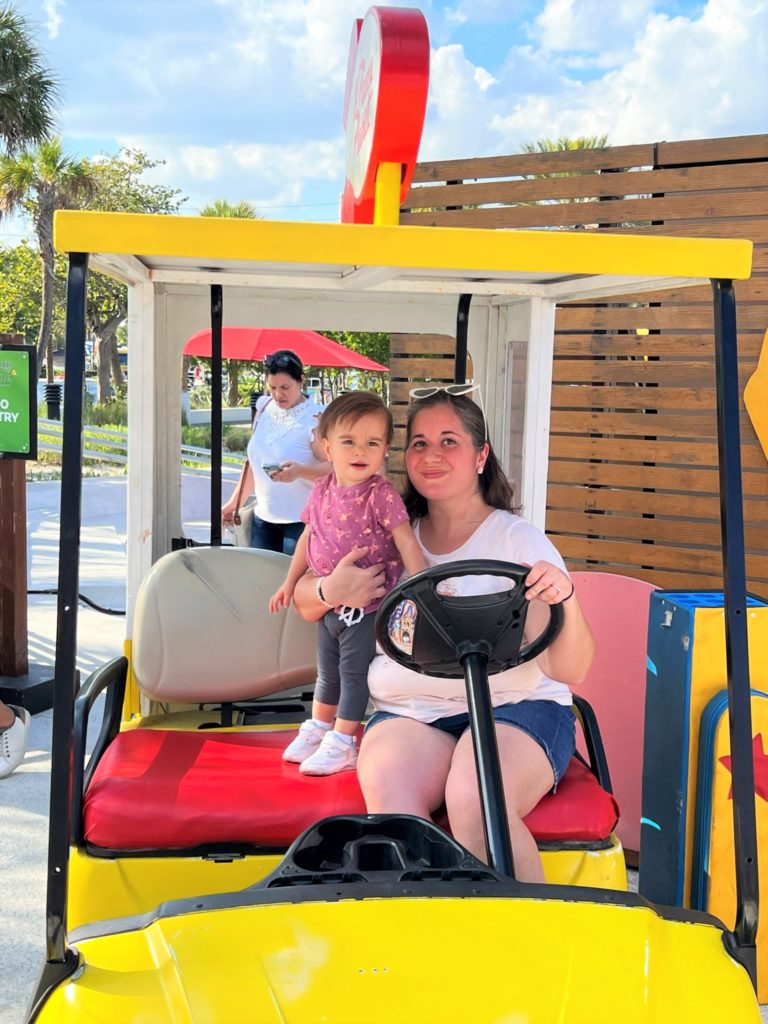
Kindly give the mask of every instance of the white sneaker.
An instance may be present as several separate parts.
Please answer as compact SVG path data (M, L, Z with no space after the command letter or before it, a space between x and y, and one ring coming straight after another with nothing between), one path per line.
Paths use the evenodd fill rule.
M350 745L340 738L331 730L323 738L317 750L300 764L299 772L309 775L322 776L329 775L355 768L358 756L354 740Z
M310 719L301 724L298 734L291 743L287 746L282 755L284 761L294 763L301 763L318 750L325 735L330 732L330 728L324 729L315 724L314 720Z
M30 721L29 711L21 707L11 706L16 715L15 720L12 725L0 734L0 778L4 778L10 775L24 759L26 747L26 736Z

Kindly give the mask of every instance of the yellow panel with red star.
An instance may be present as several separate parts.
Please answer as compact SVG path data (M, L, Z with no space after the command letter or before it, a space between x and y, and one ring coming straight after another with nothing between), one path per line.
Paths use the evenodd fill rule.
M709 702L702 716L700 734L696 816L691 884L691 903L694 908L706 910L718 917L730 928L734 927L736 899L734 859L733 800L731 781L731 762L727 707L727 694L724 690ZM761 893L768 895L768 693L752 691L752 745L754 765L757 842ZM759 920L757 947L758 971L758 994L760 1002L768 1002L768 906L764 895Z

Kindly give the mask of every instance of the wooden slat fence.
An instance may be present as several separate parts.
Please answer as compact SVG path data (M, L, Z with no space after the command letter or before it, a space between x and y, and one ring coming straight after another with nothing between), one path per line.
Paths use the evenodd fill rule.
M572 569L599 568L649 580L666 588L718 588L721 568L715 415L713 331L710 288L664 290L642 296L564 305L557 312L547 515L547 528ZM736 285L742 386L755 368L768 322L768 135L763 135L419 164L403 209L401 223L473 227L575 230L750 238L755 244L753 277ZM742 408L742 446L749 588L768 598L768 463ZM393 412L400 424L411 378L453 379L453 339L394 337L391 364Z

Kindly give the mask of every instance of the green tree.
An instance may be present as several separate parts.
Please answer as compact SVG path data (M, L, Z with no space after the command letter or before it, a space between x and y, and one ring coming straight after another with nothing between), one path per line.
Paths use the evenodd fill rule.
M58 91L56 80L43 63L41 55L34 42L29 23L10 5L4 5L0 10L0 106L0 136L7 152L13 152L22 147L41 142L51 134Z
M242 219L260 219L259 215L251 203L244 200L234 204L224 199L216 199L201 210L200 216ZM225 360L228 379L227 405L236 406L239 401L240 360ZM184 380L186 378L186 367L183 371Z
M17 333L23 335L26 344L36 344L40 328L41 310L41 281L39 252L25 240L16 246L0 247L0 332ZM62 271L66 262L64 256L57 256L57 284L55 292L53 334L57 342L64 337L64 288Z
M48 383L53 381L53 355L52 330L55 282L55 255L53 243L53 218L56 210L78 206L93 193L95 183L88 161L75 159L64 152L61 139L44 140L36 149L22 151L17 155L0 156L0 213L23 211L31 217L39 248L42 272L41 322L37 345L38 367L46 355Z
M164 214L175 214L186 200L180 189L148 182L143 178L147 172L164 165L164 161L153 160L141 150L126 147L114 155L101 154L92 161L91 168L95 183L94 193L87 204L88 209L109 212ZM88 328L96 338L95 351L98 376L97 401L102 402L109 398L111 378L119 388L124 382L117 349L117 330L127 315L127 287L110 276L95 272L90 277L86 315Z
M378 332L323 331L321 333L349 349L388 367L390 359L390 334ZM336 369L330 368L317 368L324 390L327 384L334 395L347 388L350 382L350 374L355 374L354 381L357 387L378 392L386 395L386 380L380 372L369 372L353 370L345 367Z

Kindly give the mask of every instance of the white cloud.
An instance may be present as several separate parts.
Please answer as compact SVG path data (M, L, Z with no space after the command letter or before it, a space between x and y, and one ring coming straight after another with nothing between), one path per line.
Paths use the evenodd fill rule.
M524 89L538 89L546 95L556 94L563 88L560 76L551 72L542 62L540 55L530 47L516 47L510 54L503 68L494 74L484 67L474 64L467 58L461 45L451 44L432 51L430 92L424 140L419 154L423 160L487 155L491 151L496 152L501 144L495 121L508 114L510 99Z
M340 193L343 176L343 139L341 135L334 139L309 141L295 144L228 144L220 146L182 146L175 149L156 137L122 137L120 145L142 149L165 163L147 175L149 180L181 188L190 199L181 211L192 213L215 198L224 198L234 202L244 199L265 212L266 216L282 216L280 209L305 203L308 188L317 183L336 182Z
M497 79L482 67L476 67L474 71L474 79L479 89L484 92L498 81Z
M652 0L613 0L609 5L603 0L547 0L541 13L535 18L533 35L538 37L541 47L547 51L599 52L605 50L616 51L618 47L633 42L636 35L642 28L649 14L658 5Z
M575 80L565 82L559 94L521 96L511 113L493 116L491 123L508 149L525 140L543 136L608 134L612 144L704 137L753 131L765 118L765 90L755 87L757 81L765 81L768 50L768 4L763 0L709 0L697 19L653 14L647 19L633 49L632 57L621 67L583 85ZM754 54L753 62L744 58L749 51Z
M438 48L432 53L430 76L430 106L439 119L446 120L465 117L470 113L478 94L487 90L493 80L493 76L483 68L472 64L466 57L462 46L458 44L452 44Z
M44 0L43 5L47 20L45 24L48 32L49 38L54 39L58 36L60 27L63 20L61 10L65 5L65 0Z
M284 74L286 58L290 66L295 81L314 90L343 89L349 44L354 19L364 15L366 7L361 8L359 0L276 0L268 5L261 0L216 0L220 4L233 10L245 28L245 35L235 43L237 51L250 61L261 66L272 64L275 71Z
M337 139L304 142L299 144L281 146L269 144L240 145L227 147L237 165L255 173L267 180L279 182L288 180L317 179L333 180L339 178L343 167L343 140L340 134Z
M223 163L221 151L211 147L193 146L184 146L179 153L179 159L182 165L192 179L202 181L212 181L217 179L220 175Z

